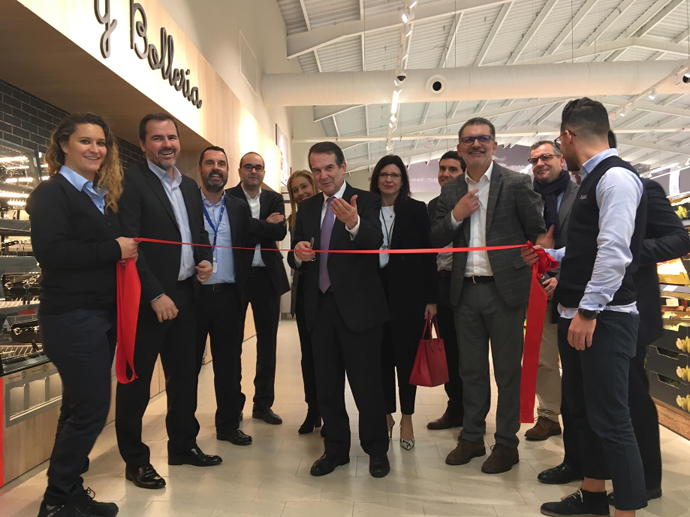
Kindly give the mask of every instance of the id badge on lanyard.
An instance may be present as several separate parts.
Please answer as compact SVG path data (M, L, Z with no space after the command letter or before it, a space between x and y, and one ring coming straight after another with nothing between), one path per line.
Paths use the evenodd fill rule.
M222 220L226 205L225 198L223 198L223 202L222 204L218 221L216 225L214 225L207 210L205 205L202 204L203 212L205 217L212 229L214 233L213 246L213 254L212 273L216 274L218 269L217 254L217 248L215 248L217 242L218 234Z

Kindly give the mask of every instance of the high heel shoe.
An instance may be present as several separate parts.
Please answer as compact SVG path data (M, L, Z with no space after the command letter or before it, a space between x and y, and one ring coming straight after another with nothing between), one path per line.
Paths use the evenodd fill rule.
M415 439L413 438L409 440L405 439L402 438L402 424L401 422L400 431L401 431L400 446L403 449L408 451L412 450L415 446Z
M298 431L300 435L312 433L315 428L319 428L322 426L322 422L321 418L319 414L308 413L303 423L300 427Z
M387 421L388 429L389 439L392 440L392 435L395 422L392 416L391 415L387 415Z

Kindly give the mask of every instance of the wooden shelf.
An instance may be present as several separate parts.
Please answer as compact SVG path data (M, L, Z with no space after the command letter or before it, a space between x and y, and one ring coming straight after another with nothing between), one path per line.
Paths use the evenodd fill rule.
M653 398L658 410L660 424L689 440L690 440L690 414L668 404Z

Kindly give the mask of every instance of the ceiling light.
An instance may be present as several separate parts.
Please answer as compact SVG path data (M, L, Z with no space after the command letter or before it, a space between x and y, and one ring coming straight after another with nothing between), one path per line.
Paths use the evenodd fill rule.
M414 13L407 10L402 13L402 19L403 23L407 23L415 19L415 15Z
M396 114L398 110L399 101L399 97L401 90L402 89L395 89L393 93L393 97L391 107L391 114Z
M626 116L626 112L624 111L623 111L619 114L621 117L625 117Z
M410 37L413 32L413 27L414 26L410 25L406 33L406 37Z
M13 157L1 157L0 159L0 163L6 163L20 161L18 162L26 161L29 159L25 156L17 156Z
M653 89L651 93L648 96L650 100L654 100L655 99L657 94L656 89Z
M413 1L410 6L410 9L414 8L417 5L418 1L419 0L413 0Z
M41 180L44 181L48 180L49 178L50 180L50 176L41 176Z
M397 122L397 118L393 113L390 118L390 122L394 123Z

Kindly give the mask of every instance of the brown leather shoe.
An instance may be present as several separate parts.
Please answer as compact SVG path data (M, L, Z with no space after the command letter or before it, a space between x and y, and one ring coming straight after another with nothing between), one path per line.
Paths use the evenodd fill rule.
M511 447L497 443L492 449L492 453L482 466L482 472L489 474L496 474L506 472L512 469L513 466L519 462L519 456L517 447Z
M463 423L463 415L453 415L446 411L439 419L432 421L427 424L427 428L430 430L441 430L459 427L462 427Z
M560 423L545 417L539 417L534 427L525 432L525 437L527 441L543 441L548 439L549 437L554 436L561 435L562 432Z
M473 442L468 440L460 439L456 448L447 455L446 464L453 465L463 465L469 463L474 458L486 455L486 450L483 442L481 443Z

